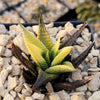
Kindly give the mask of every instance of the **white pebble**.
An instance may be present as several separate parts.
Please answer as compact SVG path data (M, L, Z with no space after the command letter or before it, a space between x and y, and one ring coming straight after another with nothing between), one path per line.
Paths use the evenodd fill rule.
M32 93L32 91L28 91L27 89L22 89L22 94L26 96L30 96Z
M8 76L8 84L7 88L8 86L8 91L9 91L13 89L17 86L17 78L15 77Z
M80 36L76 41L77 44L80 44L84 42L84 41Z
M19 96L20 100L25 100L25 95L18 93L18 98Z
M11 57L12 55L12 51L10 49L6 49L3 55L3 56L7 57Z
M0 24L0 34L6 34L7 32L7 31L6 27L2 24Z
M0 55L4 55L3 54L5 51L5 47L4 46L0 46Z
M72 78L75 82L77 80L82 80L82 76L80 71L74 71L76 72L72 72Z
M4 97L5 93L5 88L2 86L0 86L0 96Z
M17 34L17 38L16 36L13 41L15 44L16 45L24 52L27 54L29 54L29 53L25 45L23 38L21 34L19 34L18 36Z
M13 65L12 74L13 76L20 75L21 71L20 66L18 65Z
M49 96L49 100L61 100L58 94L54 93L50 95Z
M10 90L10 94L15 98L16 96L16 92L12 90L11 92Z
M14 100L14 98L8 93L6 93L3 100Z
M10 38L10 36L8 35L1 34L0 37L0 45L2 46L6 46L6 45L8 42Z
M99 56L99 50L92 50L91 53L93 56Z
M3 85L5 81L8 76L8 71L5 69L3 69L0 74L0 85Z
M94 94L87 99L89 100L100 100L100 91L97 91L93 93Z
M42 94L34 92L35 93L31 96L35 99L42 100L44 99L44 94Z
M31 97L25 97L25 100L36 100Z
M21 62L14 56L12 56L12 60L11 58L13 64L21 64Z

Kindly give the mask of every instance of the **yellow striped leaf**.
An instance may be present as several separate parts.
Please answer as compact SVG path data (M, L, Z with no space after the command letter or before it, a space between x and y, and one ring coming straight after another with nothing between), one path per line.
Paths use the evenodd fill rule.
M69 65L58 65L50 67L44 71L51 74L59 74L68 72L72 72L75 71L74 67L73 67Z
M27 43L28 42L33 44L41 49L45 52L49 51L48 50L42 42L31 34L21 23L19 24L22 30L22 34L24 39L24 42Z
M72 46L67 46L69 47L65 47L62 49L60 51L54 59L51 64L51 66L54 66L60 64L63 60L70 52L72 48Z
M42 15L43 14L39 13L40 15L39 26L39 30L37 36L37 37L41 42L42 40L42 43L46 46L48 50L51 50L53 46L52 39L51 41L50 37L47 32L45 26L43 22Z
M42 56L42 52L43 54L42 50L33 44L29 43L26 43L26 46L33 59L37 65L38 66L44 69L46 69L48 66L45 60Z
M60 44L60 38L59 38L56 43L53 47L50 52L50 56L51 60L54 59L58 52L58 51Z

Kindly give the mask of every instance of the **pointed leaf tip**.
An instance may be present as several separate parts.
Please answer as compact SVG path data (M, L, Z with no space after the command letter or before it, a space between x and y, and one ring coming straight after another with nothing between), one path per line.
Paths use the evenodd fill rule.
M40 15L39 13L40 17L39 24L39 30L37 36L37 37L41 42L42 40L42 43L46 46L48 50L51 50L53 46L53 44L52 40L51 40L49 35L46 30L45 25L44 26L42 15L40 11Z

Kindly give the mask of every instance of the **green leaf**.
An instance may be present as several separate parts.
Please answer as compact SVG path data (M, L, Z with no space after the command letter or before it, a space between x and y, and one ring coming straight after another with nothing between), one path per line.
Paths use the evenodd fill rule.
M46 46L48 50L52 50L51 49L53 46L52 39L51 41L50 37L47 32L45 26L43 22L42 15L43 14L39 13L40 15L39 26L39 30L37 36L37 37L41 42L42 40L42 43Z
M72 70L76 70L75 69L71 62L67 61L66 61L62 63L64 64L63 65L69 66Z
M70 52L72 48L72 46L67 46L69 47L65 47L59 51L58 55L55 57L51 64L51 66L54 66L60 64L63 60Z
M56 43L53 47L50 52L50 56L51 60L54 59L58 52L58 51L60 44L60 38L59 38Z
M58 65L50 67L44 71L51 74L59 74L68 72L72 72L75 71L74 66L73 69L71 65L70 67L70 63L69 65Z
M37 65L37 66L42 68L45 69L48 67L48 66L45 60L42 56L42 52L43 54L42 50L33 44L29 43L26 43L26 46L33 59Z
M49 51L48 50L42 42L31 34L20 22L19 24L22 30L22 34L24 39L25 44L28 42L33 44L41 49L45 52Z

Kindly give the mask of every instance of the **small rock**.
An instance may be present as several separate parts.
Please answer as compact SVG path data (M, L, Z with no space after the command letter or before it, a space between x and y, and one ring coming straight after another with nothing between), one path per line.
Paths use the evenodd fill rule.
M18 93L21 92L22 88L23 90L23 84L18 84L20 85L16 86L14 90Z
M14 56L12 56L12 60L11 58L13 64L17 65L15 64L21 64L21 62Z
M3 100L14 100L14 98L8 93L6 93Z
M89 60L92 60L93 57L91 53L89 53L87 57Z
M35 25L32 27L34 32L37 34L38 34L38 32L39 26L37 25Z
M60 96L61 100L70 100L70 96L63 90L56 93Z
M93 72L99 72L100 70L100 68L89 68L88 71Z
M82 95L73 94L71 97L71 100L86 100L84 95L80 94Z
M56 43L56 39L54 37L50 37L54 45Z
M25 80L23 76L21 75L19 79L19 83L22 84L26 81Z
M20 100L25 100L25 95L18 93L18 98L19 96Z
M53 93L54 91L51 83L49 81L46 85L46 88L49 93Z
M78 70L79 71L72 72L72 77L73 81L80 80L82 80L82 76L80 71Z
M88 84L88 89L91 91L97 91L99 89L100 85L100 81L99 77L100 77L99 73L96 73L93 78Z
M7 32L7 31L6 27L2 24L0 24L0 34L6 34Z
M0 47L0 56L1 54L2 56L5 51L5 47L1 46Z
M17 81L16 77L14 77L8 76L8 91L9 91L16 87L17 85Z
M35 93L31 96L35 99L42 100L44 99L44 94L42 94L34 92ZM55 98L54 100L56 100Z
M56 35L59 30L57 27L52 27L54 28L47 28L47 33L51 36L53 37L56 36Z
M99 56L99 50L92 50L91 53L93 56Z
M87 36L86 35L82 35L83 40L89 42L89 40Z
M74 48L78 53L79 54L81 54L83 52L83 48L78 45L75 45Z
M0 59L0 73L2 69L2 67L4 64L4 60L1 56Z
M52 28L54 25L54 23L53 22L50 23L45 25L47 29L48 28Z
M83 92L87 91L87 84L78 88L76 88L76 91Z
M97 66L97 57L93 57L90 61L90 68L96 68Z
M21 71L20 66L18 65L13 65L12 74L13 76L20 75Z
M29 54L29 53L25 45L23 38L21 34L20 34L16 36L13 41L15 45L17 45L21 50L27 54Z
M25 100L36 100L31 97L25 97Z
M8 76L8 71L5 69L3 69L0 74L0 86L2 86L7 78Z
M8 35L1 34L0 37L0 45L2 46L6 46L6 45L8 42L10 38L10 36Z
M14 99L16 96L16 92L12 90L11 92L10 90L10 93L13 97Z
M49 100L61 100L58 94L54 93L50 95L49 96Z
M24 83L23 85L26 89L27 91L32 92L32 90L27 83Z
M13 30L9 30L9 32L8 32L11 37L13 38L19 33L17 31Z
M5 90L3 86L0 86L0 96L4 97L5 93Z
M28 91L27 89L22 89L22 94L26 96L30 96L32 93L32 91Z
M71 98L71 100L79 100L80 97L77 95L72 95Z
M56 38L56 39L60 38L64 38L64 37L67 33L67 31L65 30L61 30L57 33Z
M86 97L88 98L93 94L89 91L86 92Z
M87 99L89 100L100 100L100 91L97 91L93 93L94 94Z
M8 49L6 49L3 55L3 56L7 57L11 57L12 55L12 51Z
M4 60L4 64L3 69L9 67L9 64L11 60L10 58L3 58Z
M84 42L84 41L80 36L76 41L77 44L80 44Z
M81 73L82 77L88 76L88 73L87 72L83 72Z
M66 28L64 29L68 31L66 32L71 32L74 28L73 24L69 22L67 22L64 27Z

